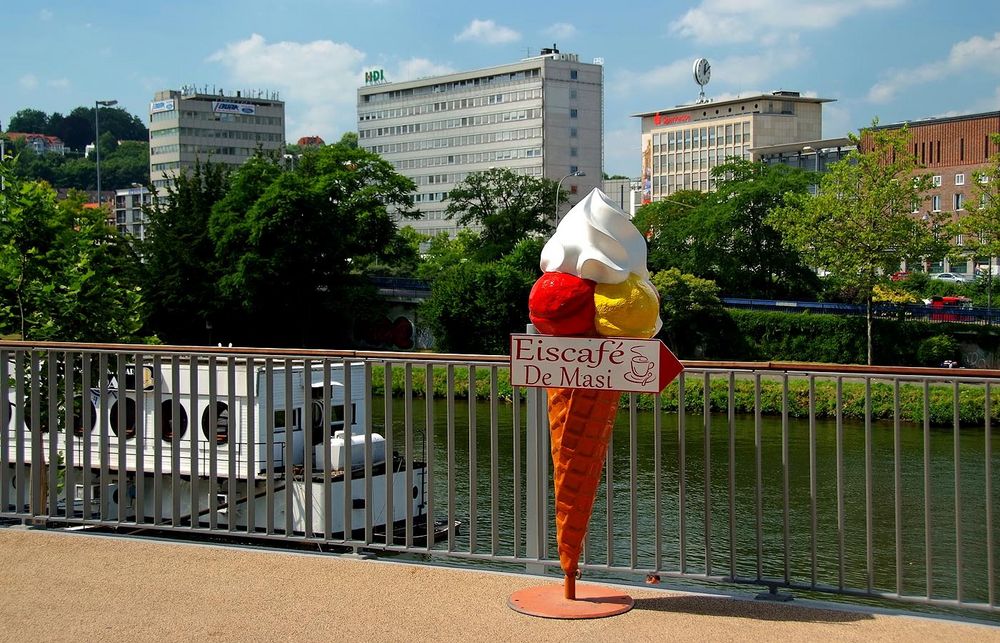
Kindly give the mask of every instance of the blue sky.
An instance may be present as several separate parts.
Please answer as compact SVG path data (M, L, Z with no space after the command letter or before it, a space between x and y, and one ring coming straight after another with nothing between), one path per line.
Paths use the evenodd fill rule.
M516 61L554 43L586 61L603 57L605 68L605 171L636 176L639 170L639 122L630 114L667 108L698 98L691 72L693 59L706 56L712 63L712 77L705 93L715 100L783 89L836 100L824 106L824 137L842 136L878 118L884 123L938 116L1000 110L1000 3L995 0L709 0L682 2L636 0L622 4L577 0L571 3L522 2L483 3L425 0L242 0L227 3L184 0L154 3L112 0L5 0L0 122L5 128L10 115L25 107L65 113L99 99L113 99L144 120L154 91L193 84L230 90L252 88L278 90L286 103L288 140L317 133L329 142L356 128L355 92L367 69L384 69L387 80L395 81Z

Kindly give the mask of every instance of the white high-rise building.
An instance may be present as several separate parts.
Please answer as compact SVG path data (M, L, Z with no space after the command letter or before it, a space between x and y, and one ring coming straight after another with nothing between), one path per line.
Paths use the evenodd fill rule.
M181 90L165 90L156 93L149 112L150 148L150 180L153 187L161 194L179 172L193 168L196 162L210 162L237 166L243 163L259 149L263 151L281 151L285 142L285 124L284 103L277 99L277 93L257 90L250 92L238 91L233 95L225 95L221 90L200 92L195 88L186 87Z
M358 89L358 121L359 145L389 161L397 171L416 182L415 204L425 217L405 223L424 233L457 232L457 221L445 219L448 192L471 173L506 167L520 174L562 181L562 189L570 193L569 204L562 207L560 215L592 189L602 185L603 127L603 65L580 62L576 54L561 53L553 47L516 63L405 82L386 83L380 70L366 73L366 85Z

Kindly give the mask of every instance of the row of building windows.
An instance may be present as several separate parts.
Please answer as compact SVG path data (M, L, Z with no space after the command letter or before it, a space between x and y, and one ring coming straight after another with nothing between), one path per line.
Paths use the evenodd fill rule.
M418 193L414 194L414 203L423 203L443 201L448 198L448 192L431 192L427 193Z
M704 169L709 169L733 156L749 159L751 158L749 144L741 147L728 147L690 152L678 152L670 154L663 154L653 157L653 164L652 173L657 174Z
M704 171L697 173L687 173L679 175L655 176L652 180L652 188L654 196L661 195L668 195L680 190L694 190L707 191L715 188L715 180L709 176L708 171Z
M179 128L171 128L165 136L192 138L198 138L221 139L279 143L283 141L282 135L277 133L238 131L220 129L204 128L181 127ZM162 153L176 152L178 150L157 151L172 147L169 145L151 147L150 151L151 155ZM156 139L162 136L151 131L151 138Z
M965 195L961 193L953 193L952 206L953 211L965 210ZM933 195L930 197L931 211L938 212L942 211L942 199L941 195ZM987 207L988 199L987 195L983 194L980 197L978 207L981 208ZM914 204L913 211L915 213L919 212L921 203L918 202Z
M171 145L159 146L150 149L151 156L166 154L177 153L214 154L235 155L247 157L253 156L256 151L255 147L220 146L214 145L172 144Z
M937 140L929 142L925 141L918 143L914 142L913 147L913 154L915 159L919 159L920 164L924 165L928 163L941 163L941 141ZM965 161L965 142L964 137L959 139L959 161ZM989 156L989 135L984 135L983 146L984 151L983 160L988 160Z
M245 115L225 113L218 113L211 111L189 110L173 110L164 112L158 112L150 115L150 122L157 122L181 119L186 121L201 120L223 122L248 125L283 126L283 121L282 117L251 115Z
M486 125L541 118L542 111L539 107L531 109L492 113L466 117L434 121L360 130L358 138L367 139L382 136L395 136L448 129Z
M179 169L180 165L179 161L172 161L174 162L157 163L151 164L150 168L151 172L160 172Z
M455 91L466 91L486 86L523 82L540 77L542 70L538 67L504 74L497 74L432 85L428 85L412 88L369 94L361 96L363 102L381 102L400 99L434 93L445 93Z
M431 102L408 106L364 112L359 112L359 122L414 116L444 111L463 109L542 98L542 91L540 87L536 89L516 91L445 101Z
M446 165L459 165L531 158L540 158L542 154L542 147L500 150L473 153L449 155L416 159L410 159L394 161L393 166L398 170L407 170L428 167L434 167Z
M693 128L675 132L670 132L653 135L653 152L695 149L745 143L750 143L751 129L749 120L741 123Z
M455 173L445 173L416 176L411 178L417 186L449 184L457 184L464 180L469 176L470 172L459 172ZM509 168L514 174L526 176L541 176L543 168L540 164L536 166Z
M520 140L542 137L542 127L467 135L434 139L428 139L370 146L365 148L377 154L386 154L401 153L434 149Z

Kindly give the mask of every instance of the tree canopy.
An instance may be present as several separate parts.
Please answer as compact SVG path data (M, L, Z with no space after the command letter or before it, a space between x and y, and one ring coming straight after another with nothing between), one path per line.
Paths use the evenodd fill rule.
M95 122L94 113L95 107L80 106L73 109L66 117L57 111L50 115L43 111L31 108L21 109L11 117L7 127L9 132L36 133L59 137L67 147L82 153L86 145L93 143L95 138ZM148 143L148 130L140 118L119 107L100 107L100 133L109 132L115 140L143 141Z

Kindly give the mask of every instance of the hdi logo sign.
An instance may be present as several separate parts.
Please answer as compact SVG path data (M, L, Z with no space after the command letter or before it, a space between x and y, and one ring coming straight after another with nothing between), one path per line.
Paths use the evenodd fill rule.
M384 74L384 70L378 69L380 70L371 70L365 72L365 84L371 84L385 82Z

